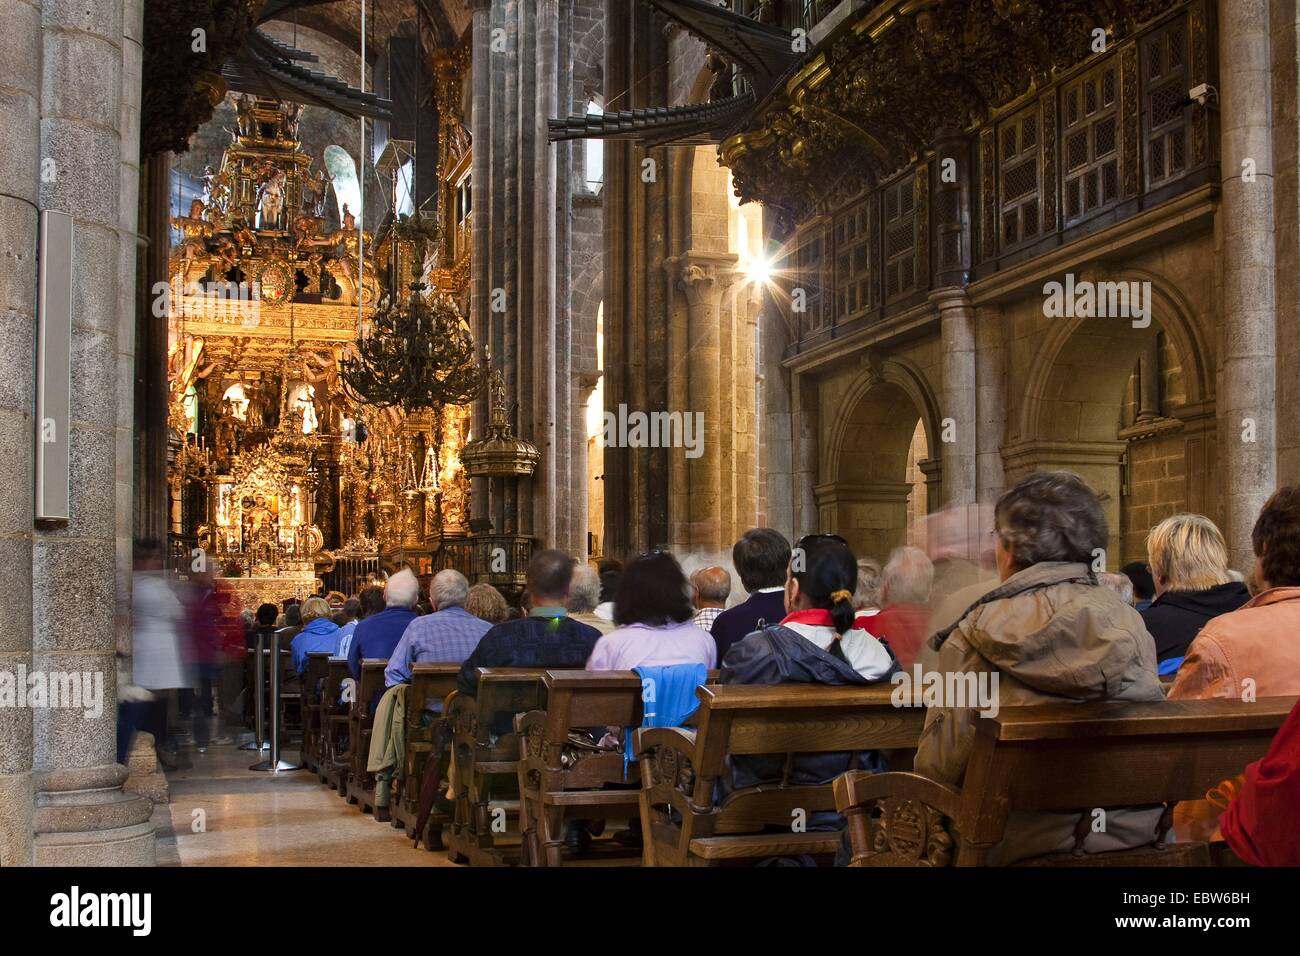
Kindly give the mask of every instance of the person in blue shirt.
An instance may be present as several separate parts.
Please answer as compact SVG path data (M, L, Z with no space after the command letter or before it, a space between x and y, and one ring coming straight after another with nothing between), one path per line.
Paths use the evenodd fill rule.
M361 661L365 659L390 659L405 630L417 616L413 609L419 600L419 581L410 569L403 569L390 577L384 590L386 609L361 621L354 631L347 657L349 669L354 678L359 679L361 675Z
M302 606L301 612L304 626L292 639L290 646L294 668L300 674L305 672L307 665L307 654L321 651L337 654L340 634L340 628L331 621L331 610L327 601L320 597L311 597Z
M430 586L430 597L436 609L433 613L418 617L409 624L390 658L385 674L385 687L411 682L413 664L423 662L462 663L474 650L483 636L493 625L467 612L464 607L469 595L469 583L463 574L453 569L445 569L436 574Z

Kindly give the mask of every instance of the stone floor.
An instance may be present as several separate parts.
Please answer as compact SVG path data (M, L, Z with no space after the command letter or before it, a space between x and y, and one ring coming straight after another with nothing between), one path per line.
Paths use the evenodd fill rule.
M306 771L272 774L247 770L256 755L228 745L212 747L206 754L186 751L193 764L190 769L167 772L172 802L155 808L154 820L158 829L157 862L166 866L452 866L445 853L416 849L403 833L360 812ZM284 759L295 760L297 752L285 752Z

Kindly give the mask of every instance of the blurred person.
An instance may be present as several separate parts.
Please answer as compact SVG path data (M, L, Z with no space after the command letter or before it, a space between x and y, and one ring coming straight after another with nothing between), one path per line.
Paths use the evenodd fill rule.
M1155 596L1155 584L1149 566L1144 562L1137 561L1126 564L1119 571L1128 577L1132 583L1134 594L1134 607L1140 612L1150 606Z
M311 597L302 606L301 613L304 626L291 640L290 647L294 669L300 674L305 673L308 662L308 654L314 652L329 652L332 656L337 654L340 637L340 628L332 622L329 603L321 597Z
M426 662L459 663L471 654L491 625L466 609L470 589L468 581L462 573L453 569L444 569L436 574L430 584L430 596L437 610L414 619L406 628L390 657L385 673L385 686L411 682L411 668L415 663Z
M923 550L913 547L900 547L892 552L881 574L881 612L865 620L863 625L867 631L887 644L903 668L910 668L920 655L922 644L930 634L930 600L935 568Z
M470 586L465 608L468 612L491 625L509 619L511 610L503 595L493 585L482 583Z
M860 621L865 618L874 616L879 613L881 601L880 590L882 568L879 563L871 558L861 558L857 561L858 573L853 599L855 617Z
M586 664L587 670L631 670L637 667L665 667L678 664L699 663L710 669L716 665L716 646L711 635L694 624L687 580L672 554L660 552L640 557L627 564L615 600L615 629L597 641Z
M1097 575L1099 583L1113 591L1128 605L1134 606L1134 590L1132 581L1127 575L1117 572L1102 572Z
M731 592L732 583L730 573L725 569L716 565L695 570L690 576L692 592L692 605L696 609L693 622L696 626L706 631L711 631L712 624L725 608Z
M391 576L383 590L385 609L362 620L354 631L347 658L350 672L354 678L361 679L361 661L367 659L389 659L408 626L418 616L413 612L419 598L419 583L414 573L407 567Z
M264 603L258 606L255 616L255 625L248 635L248 648L256 647L257 636L261 635L264 639L264 646L269 648L271 634L280 626L278 609L274 604Z
M990 698L997 707L1113 700L1157 702L1164 699L1157 676L1154 647L1137 611L1099 583L1091 568L1094 551L1107 544L1108 528L1099 498L1079 477L1069 472L1032 473L1004 494L995 506L995 556L1001 583L977 601L961 619L926 641L926 669L945 674L989 675ZM1007 822L1004 841L991 850L990 862L998 866L1054 851L1101 852L1151 844L1164 808L1108 808L1104 833L1079 826L1089 813L1014 813ZM963 783L981 709L967 701L949 700L928 709L915 760L915 772L955 787Z
M1300 866L1300 827L1295 826L1300 817L1300 704L1297 704L1277 733L1266 756L1247 767L1236 795L1229 804L1220 821L1222 836L1232 850L1247 864L1255 866Z
M585 563L576 563L566 603L566 610L573 620L589 625L604 635L614 630L614 623L596 614L595 610L600 602L602 587L597 569Z
M791 549L788 541L780 532L770 528L751 528L733 546L732 557L737 573L748 596L746 600L721 612L714 620L711 630L717 649L717 660L724 661L731 646L766 623L778 623L785 615L784 593L787 572L791 559Z
M526 576L529 607L527 617L502 622L489 629L463 664L458 680L458 690L469 696L475 696L478 688L477 669L481 667L527 667L580 668L584 667L600 634L596 629L569 617L565 607L574 571L573 559L559 550L547 549L535 554L529 564Z
M1140 612L1147 629L1154 640L1158 662L1184 657L1196 634L1214 617L1241 608L1251 597L1244 584L1232 580L1228 573L1226 544L1218 528L1206 517L1194 514L1177 514L1160 522L1149 531L1147 538L1148 558L1157 595L1149 607Z
M159 549L155 545L136 545L132 589L133 641L132 645L133 667L132 685L148 692L150 699L120 714L118 746L120 762L125 762L135 733L143 730L152 734L158 761L166 769L177 769L180 765L167 735L167 716L171 692L192 687L194 675L182 659L181 632L186 625L186 609L166 578Z
M595 614L612 624L614 617L614 597L618 589L623 571L623 562L610 558L605 558L598 561L597 570L601 585L601 590L599 602L594 610Z
M225 655L225 637L223 621L230 595L215 592L211 571L199 571L190 573L188 582L178 582L177 587L186 611L186 624L181 633L183 657L196 685L178 690L178 717L189 722L196 749L200 753L206 753L212 738L212 723L215 712L215 702L222 678Z

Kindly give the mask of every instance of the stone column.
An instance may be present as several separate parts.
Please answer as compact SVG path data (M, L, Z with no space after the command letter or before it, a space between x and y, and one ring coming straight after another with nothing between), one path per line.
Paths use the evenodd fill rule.
M791 385L793 512L792 542L802 535L818 531L820 527L816 489L822 477L820 465L819 394L816 380L805 373L793 373ZM826 480L833 480L835 476L827 475Z
M720 307L723 294L732 281L737 257L731 254L708 254L690 252L670 263L677 273L677 286L685 296L688 308L688 340L684 357L688 369L686 408L669 410L684 415L704 414L703 454L686 462L688 490L684 504L687 514L686 530L688 548L713 552L721 550L722 473L721 401L720 383L723 379L721 364ZM685 449L672 449L670 455L685 455Z
M471 184L473 213L470 294L470 319L475 341L479 348L496 348L490 337L491 326L491 275L489 181L492 159L491 114L491 0L474 0L472 20L471 91L471 108L469 121L473 146ZM471 481L470 507L472 520L482 521L492 517L487 478L476 478ZM474 437L485 435L489 417L488 399L485 391L473 404L472 431Z
M1001 450L1005 426L1005 354L1001 309L995 306L979 306L976 311L976 470L977 502L992 506L1005 489L1005 476ZM994 530L989 526L980 528L981 532Z
M1221 384L1218 400L1223 423L1221 464L1225 481L1223 491L1230 566L1247 569L1254 564L1249 536L1260 508L1276 486L1276 412L1274 351L1276 346L1274 221L1270 102L1271 65L1268 0L1219 0L1222 194L1216 222L1221 268ZM1253 160L1255 174L1251 182L1243 178L1243 164Z
M976 462L977 442L976 418L977 400L976 375L975 310L963 290L950 289L937 291L929 297L940 313L943 356L943 380L940 416L940 447L929 449L930 454L942 461L943 502L945 506L965 506L975 503L977 492ZM947 420L951 420L953 441L943 441Z
M119 524L116 515L119 362L120 288L135 285L134 248L123 251L123 232L134 247L134 193L123 197L121 183L137 161L133 146L123 147L123 122L139 104L139 50L125 55L123 47L141 42L141 8L137 1L103 0L90 6L45 2L42 12L41 158L52 174L41 176L39 205L71 214L74 224L70 520L37 529L32 539L32 670L87 675L103 690L101 709L43 708L33 714L33 862L40 865L151 864L155 860L150 801L121 791L127 771L116 763L115 608Z
M0 592L0 672L16 676L19 668L30 668L32 659L32 582L34 367L36 294L41 75L40 68L41 4L17 0L5 4L5 26L0 32L0 174L0 489L0 565L5 569L6 585ZM32 857L33 811L32 712L25 707L0 708L0 867L30 864Z

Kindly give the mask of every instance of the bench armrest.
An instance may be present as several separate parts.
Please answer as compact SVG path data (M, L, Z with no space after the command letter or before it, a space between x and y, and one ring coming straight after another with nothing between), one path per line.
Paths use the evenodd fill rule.
M850 771L835 779L833 785L836 807L847 818L853 866L947 866L952 862L959 840L952 828L962 797L957 789L914 773L896 772L873 774L861 771Z

